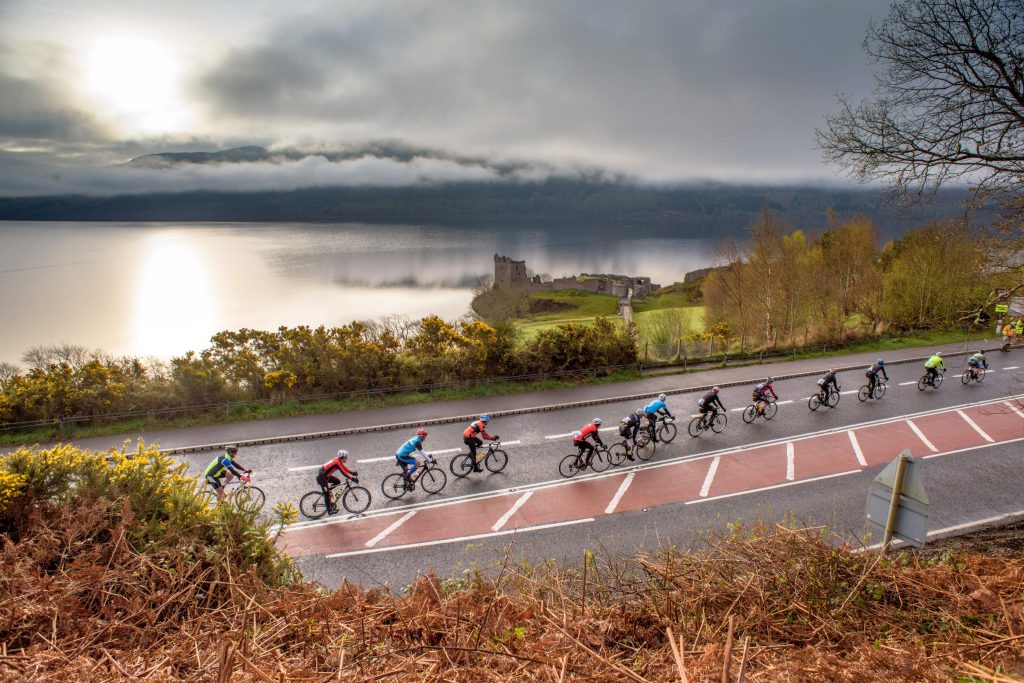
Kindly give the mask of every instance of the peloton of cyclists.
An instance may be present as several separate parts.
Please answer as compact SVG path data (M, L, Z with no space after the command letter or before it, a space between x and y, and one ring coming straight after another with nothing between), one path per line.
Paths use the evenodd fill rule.
M664 415L670 418L674 418L668 409L665 401L666 397L666 393L661 393L658 397L644 408L646 417L648 421L648 430L650 433L652 442L657 443L656 428L659 415Z
M936 352L925 362L924 367L926 368L930 383L934 386L934 382L940 371L940 369L943 374L946 370L945 364L941 352Z
M253 472L235 459L239 449L237 445L226 445L224 454L218 456L209 464L204 473L207 481L214 491L219 501L223 500L225 495L224 486L235 477L248 482L248 475Z
M759 412L763 412L765 404L769 402L769 393L773 400L778 399L773 387L774 378L769 376L763 381L754 386L753 393L753 401Z
M624 444L626 451L626 456L628 460L635 461L632 450L636 442L636 438L646 413L644 408L639 408L622 419L619 428L619 433L624 439Z
M500 437L489 435L486 431L486 427L490 420L489 415L483 414L478 420L474 422L463 432L464 442L469 448L470 454L472 459L474 472L482 472L483 470L478 461L477 456L477 448L483 445L482 438L492 442Z
M586 452L586 458L585 462L589 463L594 451L594 447L588 442L588 438L593 437L593 440L599 445L604 446L599 434L598 429L602 422L601 418L594 418L591 423L572 433L574 444L578 449L581 457Z
M978 367L984 367L987 371L988 367L987 358L986 358L983 350L978 350L971 355L967 360L967 364L970 369L972 378L977 376Z
M336 514L338 510L336 503L332 498L329 490L331 485L338 485L342 481L333 475L337 471L348 480L358 483L358 472L347 467L347 461L350 453L346 450L342 449L337 451L336 457L326 463L321 467L316 476L316 482L321 489L329 514Z
M881 373L886 382L890 381L885 369L885 363L884 359L878 359L876 363L869 367L865 372L865 374L868 379L869 395L873 397L877 385L879 372Z
M397 450L395 455L398 466L401 467L406 486L411 486L413 482L411 478L418 468L416 455L426 458L430 458L429 454L424 452L422 448L423 443L428 434L426 430L422 428L416 431L416 435L407 441Z
M706 424L711 425L718 413L718 409L726 411L719 397L720 388L715 386L699 400L697 405L700 413ZM711 413L710 418L707 417L709 412Z

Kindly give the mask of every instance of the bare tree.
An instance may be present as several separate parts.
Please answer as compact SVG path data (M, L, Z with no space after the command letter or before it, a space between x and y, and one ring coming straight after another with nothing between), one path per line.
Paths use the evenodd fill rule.
M871 24L863 47L878 65L874 98L855 104L841 96L839 113L827 118L827 126L816 135L826 158L846 168L855 177L863 181L879 179L892 183L899 193L919 195L935 191L946 182L963 178L978 190L1005 196L1024 187L1024 2L1020 0L898 0L880 25Z
M6 362L0 362L0 382L4 382L19 374L20 374L20 368L13 364Z

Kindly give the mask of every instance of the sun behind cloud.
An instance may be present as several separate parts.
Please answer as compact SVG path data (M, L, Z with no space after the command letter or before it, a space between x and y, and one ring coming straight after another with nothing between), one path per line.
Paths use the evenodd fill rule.
M113 35L96 39L85 51L81 60L82 78L81 82L82 94L89 103L94 114L123 134L136 135L157 135L179 132L190 120L188 105L182 94L181 81L182 66L173 51L163 44L145 37L133 35Z

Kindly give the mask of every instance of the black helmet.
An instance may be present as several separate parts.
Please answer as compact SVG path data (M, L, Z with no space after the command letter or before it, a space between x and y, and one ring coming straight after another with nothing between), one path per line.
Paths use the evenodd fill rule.
M238 450L238 444L231 444L226 446L225 447L225 451L230 455L237 454Z

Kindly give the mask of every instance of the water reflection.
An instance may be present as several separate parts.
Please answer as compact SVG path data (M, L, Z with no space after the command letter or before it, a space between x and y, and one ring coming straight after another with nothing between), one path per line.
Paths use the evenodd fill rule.
M214 332L242 327L273 329L280 325L333 325L394 314L416 317L432 313L453 319L467 312L474 281L493 272L494 252L525 260L532 271L554 276L603 272L650 276L665 285L714 259L708 241L676 238L653 231L617 229L447 228L416 226L254 224L0 223L0 315L5 331L0 337L0 361L16 362L30 345L69 342L102 348L110 352L165 357L204 347Z

